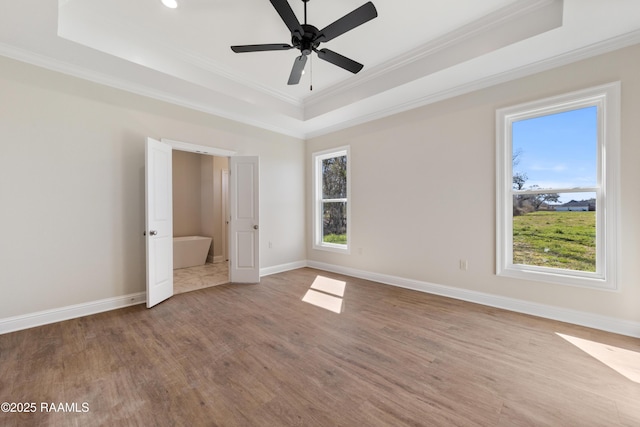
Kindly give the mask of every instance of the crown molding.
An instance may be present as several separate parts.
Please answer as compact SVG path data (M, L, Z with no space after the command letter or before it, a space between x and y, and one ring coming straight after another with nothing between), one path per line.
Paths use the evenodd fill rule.
M57 34L60 38L74 43L151 69L168 75L238 99L249 100L271 111L276 110L292 117L302 118L302 101L275 89L270 89L265 86L237 75L214 61L206 58L186 48L178 46L170 40L159 40L137 27L125 25L117 19L112 19L93 11L84 11L84 19L75 19L73 14L66 15L59 12ZM130 46L135 46L135 51L145 52L144 58L134 53ZM170 62L165 58L171 58Z
M634 45L640 43L640 29L632 32L564 53L560 55L523 66L514 69L459 85L440 91L400 102L386 108L378 109L375 112L363 115L328 126L307 131L305 135L307 139L313 138L393 115L455 97L538 73Z
M439 52L487 34L500 25L517 20L554 5L562 5L563 0L520 0L495 11L416 49L397 56L378 66L350 78L313 94L303 99L289 95L276 89L270 88L233 72L211 59L188 49L174 45L170 40L164 40L160 46L155 39L149 39L147 34L139 29L123 25L121 21L110 19L102 15L90 12L96 21L112 31L117 28L117 33L122 40L140 40L147 50L151 48L162 57L173 57L188 65L207 72L241 86L258 92L270 98L284 102L300 110L304 116L303 120L309 117L305 114L324 102L343 96L345 92L356 91L363 88L373 80L384 79L403 68L429 58ZM57 32L65 38L65 32L71 31L71 40L76 41L73 20L71 20L69 29ZM371 88L363 90L371 92Z
M385 103L383 107L369 113L357 113L336 114L337 119L329 120L328 124L316 124L313 120L301 121L289 118L289 123L277 123L262 114L249 114L245 111L230 111L226 107L191 100L184 96L175 95L165 91L138 84L43 55L12 46L0 43L0 55L16 60L75 77L161 101L173 104L267 130L301 139L307 139L323 135L437 102L443 100L571 63L640 43L640 29L615 37L550 58L523 66L519 68L469 82L436 92L416 97L399 99L391 105ZM417 89L416 94L424 93ZM340 120L343 116L348 119Z
M270 88L265 85L257 83L247 78L242 77L215 61L188 49L178 46L170 40L165 39L159 44L155 38L150 38L147 33L135 27L126 26L120 21L108 18L107 16L85 11L91 15L97 22L101 23L103 28L107 28L112 32L116 33L123 40L133 41L137 40L143 43L143 49L147 50L151 46L162 57L172 57L192 66L224 78L241 86L252 89L301 109L303 105L302 100L278 90ZM67 38L65 33L70 30L58 27L58 37ZM82 41L76 39L73 35L68 40L84 45Z
M435 39L417 49L406 52L376 66L365 70L357 76L353 76L348 79L334 85L317 93L310 95L304 99L304 105L306 109L316 106L329 99L359 88L375 80L382 79L402 68L427 60L435 54L467 41L475 39L508 22L523 18L530 14L558 4L562 4L562 0L520 0L520 1L502 8Z
M260 84L246 78L241 77L227 69L221 66L216 62L194 52L190 52L184 49L174 49L177 55L185 62L202 69L221 76L236 83L250 88L254 90L259 91L269 96L290 104L300 109L304 108L303 100L287 94L281 91L275 90L265 85Z
M169 92L160 90L143 85L131 82L125 79L115 77L43 55L0 43L0 55L16 60L74 77L164 102L191 109L252 126L301 139L305 139L305 133L297 126L277 125L271 121L258 119L256 115L247 116L246 111L233 112L224 107L219 107L211 104L198 102L184 97L174 95ZM292 122L300 122L292 118Z

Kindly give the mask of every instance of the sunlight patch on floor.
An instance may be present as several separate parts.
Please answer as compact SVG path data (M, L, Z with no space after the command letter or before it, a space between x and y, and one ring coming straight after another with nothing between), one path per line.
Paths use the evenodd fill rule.
M302 301L325 309L339 314L342 312L344 291L346 286L346 282L328 278L321 276L316 276L315 280L307 292L302 299Z
M559 336L588 354L611 368L632 381L640 384L640 352L633 351L567 335L556 333Z
M305 295L302 299L302 301L306 302L325 309L337 313L341 313L342 309L342 300L343 299L309 289Z
M319 290L320 291L340 297L344 297L344 291L346 286L346 282L328 278L321 276L317 276L312 285L311 284L311 289Z

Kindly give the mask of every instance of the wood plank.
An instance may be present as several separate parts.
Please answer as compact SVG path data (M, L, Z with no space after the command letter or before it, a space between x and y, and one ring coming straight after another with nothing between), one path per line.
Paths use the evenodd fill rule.
M181 294L148 310L141 305L0 336L0 401L89 403L89 413L0 414L0 426L40 425L91 425L314 426L437 426L640 425L640 384L631 381L555 334L559 333L640 352L640 340L306 268L265 277L260 285L228 284ZM318 275L346 282L340 315L301 301Z

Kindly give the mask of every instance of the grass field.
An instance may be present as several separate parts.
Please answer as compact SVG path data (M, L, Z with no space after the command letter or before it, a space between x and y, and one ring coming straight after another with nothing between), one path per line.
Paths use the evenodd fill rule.
M323 242L327 243L342 244L346 245L347 243L347 238L346 234L329 234L324 236L323 237Z
M521 264L568 269L581 271L594 272L596 268L596 247L595 243L596 231L596 219L595 212L554 212L541 211L513 217L513 255L515 264Z

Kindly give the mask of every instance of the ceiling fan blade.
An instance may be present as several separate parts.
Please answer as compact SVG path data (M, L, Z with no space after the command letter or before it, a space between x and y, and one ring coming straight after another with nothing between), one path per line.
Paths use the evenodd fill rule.
M321 49L316 51L319 58L331 63L355 74L359 72L363 67L363 65L357 62L335 52L328 49Z
M307 61L307 55L302 55L296 58L288 81L288 85L295 85L299 83Z
M376 8L370 0L369 2L349 13L326 27L320 31L317 40L322 42L326 42L347 32L361 25L378 16Z
M286 44L259 44L255 45L249 45L231 46L232 51L236 53L256 52L261 51L271 51L288 50L293 48L293 46Z
M290 6L287 0L270 0L273 6L289 29L292 35L297 34L297 36L301 38L304 34L304 31L299 21Z

